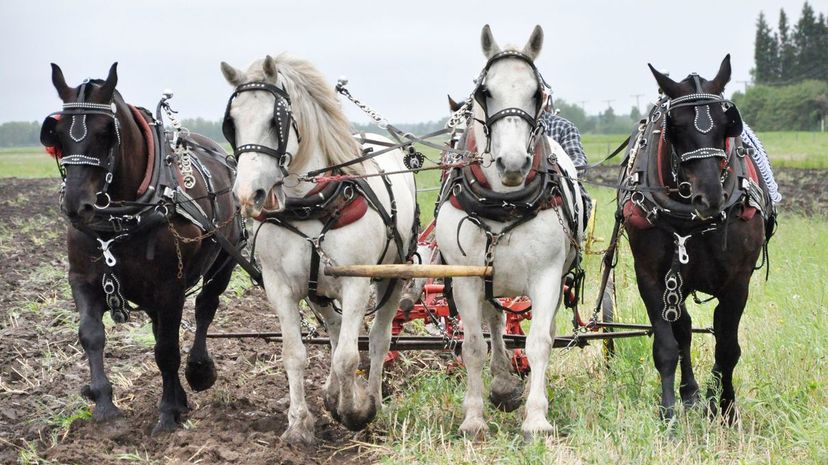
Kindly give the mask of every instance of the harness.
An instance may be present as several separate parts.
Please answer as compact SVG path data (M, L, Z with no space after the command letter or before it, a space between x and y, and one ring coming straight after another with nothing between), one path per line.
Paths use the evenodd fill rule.
M281 227L301 237L311 245L310 268L308 282L308 298L312 303L322 306L331 306L339 312L332 299L319 295L318 291L320 267L320 262L323 258L330 265L331 260L322 249L322 244L328 232L359 220L370 208L379 214L386 227L386 241L377 263L383 263L391 243L395 243L398 261L403 264L417 249L410 244L406 247L397 228L397 206L390 179L383 174L382 179L390 201L390 210L386 210L374 191L364 179L350 179L333 181L319 185L302 198L286 197L284 210L277 212L265 212L255 219L261 223L254 234L251 257L254 257L256 241L261 225L268 223ZM283 89L270 83L257 81L238 85L228 102L223 123L223 132L238 157L247 152L263 153L276 159L284 176L289 176L287 169L294 156L286 150L291 130L295 132L301 144L301 136L290 106L290 95ZM273 118L277 131L278 147L273 148L258 144L247 144L236 147L235 124L230 113L232 103L240 93L255 91L269 92L275 99ZM314 220L322 222L322 229L316 237L309 236L296 227L292 222ZM374 311L386 303L390 297L396 278L390 280L384 294L378 301ZM363 161L378 154L370 154L337 166L332 172L338 174L338 168ZM415 242L417 220L416 215L412 231Z
M131 115L120 115L114 99L108 104L99 104L85 101L91 81L86 79L80 87L77 102L64 103L62 111L47 115L41 129L41 143L54 153L62 179L61 197L65 191L66 165L83 165L106 170L104 184L96 195L95 214L89 223L71 220L72 226L97 242L106 267L101 284L105 294L105 301L114 321L123 322L129 319L131 308L121 292L121 284L118 278L118 261L113 251L114 246L164 223L169 223L175 215L181 216L205 231L234 258L244 260L239 251L245 244L245 239L235 246L219 234L213 234L217 228L220 213L216 197L229 192L229 188L216 191L209 168L197 157L191 155L194 148L208 153L215 152L213 148L203 146L188 137L175 138L175 147L166 136L160 110L169 108L165 97L159 104L155 119L146 109L129 106ZM140 128L148 148L147 172L137 194L138 199L130 201L113 201L107 192L114 179L120 155L124 157L120 131L122 117L133 117ZM112 118L116 142L110 147L104 159L85 153L63 154L56 126L60 118L72 117L68 136L76 143L82 142L88 135L86 123L87 116L98 115ZM212 215L208 216L194 198L186 190L195 180L193 172L197 171L205 186L212 208ZM146 259L153 260L156 244L151 241L147 244ZM181 184L173 162L180 164L185 158L187 169L180 169L182 180ZM234 172L233 160L218 158L226 167ZM240 218L234 215L240 229L244 231ZM215 259L207 261L202 276Z
M507 117L516 116L526 121L531 128L529 140L527 144L527 150L530 154L534 152L537 136L545 131L544 123L541 115L546 109L551 108L551 95L548 85L534 63L531 57L521 52L513 50L505 50L494 55L489 59L476 80L476 85L470 96L456 113L468 112L470 117L470 108L472 100L476 101L483 111L485 119L472 118L482 125L486 139L486 147L484 153L490 153L492 126L498 121ZM537 82L537 88L534 98L536 103L535 114L531 115L521 108L513 107L505 108L492 115L488 114L488 103L489 93L486 83L488 72L493 64L507 58L515 58L525 62L530 66Z
M672 99L665 96L659 100L631 137L632 142L620 175L617 219L638 229L659 228L673 237L675 248L670 268L665 275L662 318L673 323L681 317L680 305L683 300L681 266L688 264L690 259L685 244L693 238L726 226L735 215L749 221L758 209L765 218L770 200L750 160L748 148L744 147L741 140L742 121L735 104L719 95L703 93L698 75L691 74L697 92ZM700 158L719 158L722 170L721 181L724 189L729 195L719 214L709 218L701 218L687 201L691 196L689 183L678 181L681 163ZM694 129L703 134L709 133L715 125L710 113L710 105L722 105L727 119L725 149L704 147L678 154L669 135L671 111L684 107L693 107L695 114ZM669 171L676 188L669 188L664 177L665 163L669 163ZM726 232L723 241L723 251L726 247ZM766 257L768 237L764 246Z
M530 57L520 52L508 50L491 56L476 81L477 85L469 98L455 114L466 116L467 127L471 127L472 120L482 125L486 139L486 152L490 153L491 143L491 128L498 120L511 116L516 116L526 121L531 127L530 139L527 145L527 152L533 155L533 163L524 188L517 192L501 193L493 191L478 165L471 165L449 171L442 185L435 216L447 201L467 214L458 224L456 234L457 245L462 254L466 255L460 243L459 236L462 225L467 220L478 227L486 235L484 266L493 266L496 246L502 238L523 224L535 218L541 210L563 206L564 218L558 217L561 225L567 232L572 243L577 247L577 240L572 236L577 230L578 207L573 199L566 196L578 188L568 176L563 175L546 137L540 137L540 144L536 143L539 134L543 133L543 120L539 117L549 103L548 87ZM517 58L529 64L535 75L538 85L536 95L536 113L533 117L521 108L505 108L490 116L487 105L488 91L485 85L488 71L495 62L506 58ZM494 294L494 275L484 278L485 297L497 310L518 313L530 311L531 307L518 312L501 305ZM458 144L468 152L477 151L474 131L467 130ZM475 100L484 112L484 121L473 117L469 108ZM498 230L493 229L484 219L503 224ZM573 265L578 276L580 269L580 252ZM446 280L446 295L451 300L451 280ZM570 200L576 211L569 210ZM567 183L568 189L562 189L562 183Z

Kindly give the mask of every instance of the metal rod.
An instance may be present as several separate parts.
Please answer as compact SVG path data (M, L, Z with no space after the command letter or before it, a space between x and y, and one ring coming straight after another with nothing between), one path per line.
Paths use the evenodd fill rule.
M469 277L491 277L494 269L490 266L431 265L395 264L387 265L364 265L330 266L325 268L325 275L334 276L345 276L391 278L400 278L404 279L417 278Z
M399 335L391 338L390 350L444 350L449 347L462 348L463 339L459 339L451 341L439 336ZM648 330L638 330L634 331L602 332L589 332L578 335L577 341L573 341L573 336L559 336L554 339L553 347L560 348L576 345L581 347L587 345L590 340L617 339L644 336L649 336L652 332ZM208 338L253 338L262 339L268 342L278 343L283 342L282 334L277 332L265 332L263 333L221 333L207 334ZM506 348L511 349L525 348L526 336L506 334L503 337ZM315 337L309 338L307 334L303 334L303 340L306 344L321 345L331 344L329 338L323 337ZM358 350L368 350L369 336L358 336ZM490 334L484 334L484 338L487 344L491 344Z
M652 331L652 326L645 324L624 323L610 322L597 322L596 326L600 327L609 328L637 329ZM706 327L704 328L693 328L690 330L694 333L713 334L714 332L712 327Z

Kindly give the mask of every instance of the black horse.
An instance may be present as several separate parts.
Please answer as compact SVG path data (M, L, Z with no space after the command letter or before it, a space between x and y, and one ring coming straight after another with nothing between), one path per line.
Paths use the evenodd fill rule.
M749 282L770 232L765 225L772 221L772 205L750 157L750 149L741 144L742 121L735 106L721 95L731 76L730 55L723 60L715 78L709 81L693 73L679 83L650 67L663 95L634 133L621 178L618 219L624 221L634 259L638 287L654 330L653 358L662 382L661 415L666 419L673 417L675 400L674 383L677 364L681 367L680 396L686 406L699 402L699 388L691 366L691 318L683 302L690 292L701 291L719 299L714 313L715 361L712 371L715 382L707 393L710 411L714 416L719 410L729 424L737 420L732 375L741 353L738 338L738 326L748 298Z
M56 155L64 182L60 209L70 223L67 234L70 286L80 316L79 337L89 361L92 381L81 392L95 403L93 418L101 422L122 415L113 402L112 386L105 373L103 356L105 337L102 315L109 309L115 321L127 320L131 301L150 315L155 341L155 358L163 379L160 416L152 434L175 429L188 409L188 401L177 372L180 366L179 331L186 291L203 278L204 285L196 297L196 335L184 372L192 389L199 391L211 387L216 379L216 368L206 349L206 333L219 303L219 296L227 287L235 263L219 243L239 248L244 242L243 226L238 220L238 205L230 191L236 174L223 149L210 140L196 134L179 138L173 146L160 121L161 104L156 119L147 111L127 105L116 89L117 63L112 65L106 80L88 80L76 88L67 86L61 69L52 63L52 82L64 104L62 111L47 117L40 137Z

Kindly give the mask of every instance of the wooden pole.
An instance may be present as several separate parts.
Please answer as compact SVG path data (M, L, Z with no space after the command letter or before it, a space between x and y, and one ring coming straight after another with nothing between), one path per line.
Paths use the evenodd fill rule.
M436 265L392 264L387 265L355 265L326 267L324 273L329 276L375 277L380 278L400 278L404 279L417 278L469 277L489 277L493 275L493 268L484 266Z

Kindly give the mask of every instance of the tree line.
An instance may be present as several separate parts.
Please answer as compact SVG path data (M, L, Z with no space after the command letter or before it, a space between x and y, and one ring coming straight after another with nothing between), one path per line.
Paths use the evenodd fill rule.
M764 13L760 13L757 21L754 47L754 66L752 73L754 84L744 92L736 92L733 97L745 120L755 129L763 131L796 130L822 130L828 110L828 20L823 12L817 15L809 3L804 2L799 20L792 26L785 9L780 9L776 31L772 30Z

